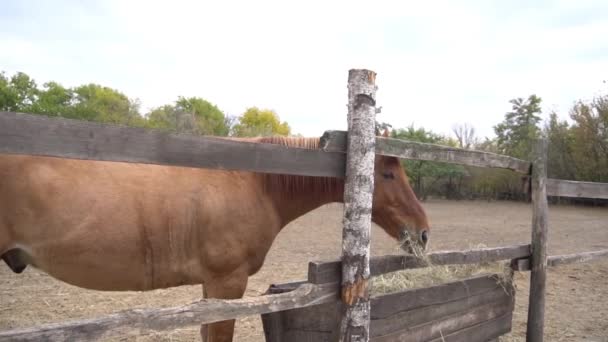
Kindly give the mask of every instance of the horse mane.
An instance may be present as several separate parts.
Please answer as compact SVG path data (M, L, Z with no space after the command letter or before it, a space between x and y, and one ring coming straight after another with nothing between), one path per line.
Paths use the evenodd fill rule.
M342 193L344 184L342 179L331 177L290 175L272 174L263 174L262 179L265 191L272 193L280 194L288 198L296 197L304 192L314 196L325 197L329 194ZM267 137L258 137L249 140L262 143L276 144L291 147L310 149L319 149L320 138L316 137L296 137L274 136Z

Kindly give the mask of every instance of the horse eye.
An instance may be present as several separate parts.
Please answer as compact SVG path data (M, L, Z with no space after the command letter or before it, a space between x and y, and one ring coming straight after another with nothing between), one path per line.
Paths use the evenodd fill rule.
M383 173L383 177L386 179L394 179L394 174L391 172L387 171Z

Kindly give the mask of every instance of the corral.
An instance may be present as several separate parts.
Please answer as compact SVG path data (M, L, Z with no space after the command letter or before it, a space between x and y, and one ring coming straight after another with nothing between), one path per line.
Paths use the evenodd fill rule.
M33 269L27 269L23 275L15 275L5 266L0 266L2 309L0 313L0 330L25 327L71 319L89 318L131 308L166 307L187 304L200 298L200 286L194 286L144 293L107 293L84 290L59 282ZM608 260L590 263L550 267L548 274L548 295L545 333L547 341L600 341L608 335L608 309L605 304L608 297ZM431 246L433 250L463 250L482 242L489 247L525 243L529 234L531 214L530 206L524 203L473 201L456 201L430 200L424 204L434 219L436 244ZM302 217L288 227L280 234L270 252L267 262L259 273L251 278L246 296L260 296L271 283L283 283L306 278L308 260L330 260L339 257L341 234L341 205L331 204ZM549 254L569 254L583 251L608 248L608 211L604 208L592 208L552 205L550 210ZM529 272L514 272L517 292L512 333L502 337L501 341L525 341ZM198 326L139 337L112 338L106 341L173 341L192 340L198 337ZM263 342L264 338L260 316L251 316L237 321L236 341ZM380 228L374 227L372 234L372 255L394 254L398 249Z
M345 190L346 204L342 262L310 263L307 282L291 292L248 300L220 301L209 300L187 306L157 310L151 309L127 312L99 318L27 330L0 333L0 337L33 340L40 338L56 340L71 339L86 339L180 328L200 321L208 323L250 315L269 313L337 302L338 283L342 283L342 300L347 308L340 330L343 337L367 340L368 331L360 317L365 321L370 308L365 309L366 301L367 274L377 275L406 268L426 266L417 258L396 255L376 258L367 266L369 236L365 233L371 211L371 196L367 189L370 165L354 158L370 158L364 146L376 144L377 153L395 157L445 161L480 166L506 168L529 176L532 205L532 244L465 251L435 253L430 256L433 263L442 265L504 260L511 260L515 270L531 270L527 339L533 341L542 341L546 290L547 220L546 195L605 197L608 193L606 185L546 179L546 144L541 141L533 163L499 155L384 139L374 142L370 123L363 125L373 116L375 101L370 91L374 86L375 74L364 71L361 78L370 83L351 95L349 106L361 115L354 121L349 111L349 127L353 128L348 140L342 132L329 132L321 141L322 151L312 151L235 143L207 138L199 145L183 144L189 137L170 137L133 130L96 127L87 124L47 121L43 119L8 113L3 127L17 129L19 134L4 132L6 152L120 161L164 163L186 166L239 169L276 173L343 176L342 160L337 153L348 153ZM511 314L500 310L490 302L482 302L485 312L467 307L464 311L455 311L450 338L464 339L470 328L485 330L477 339L492 339L510 330ZM607 255L607 250L592 253L549 257L549 266L588 260ZM437 317L429 320L429 331L424 340L443 340L441 320L434 321ZM507 318L506 325L486 329L484 324L495 320L493 315ZM123 156L124 142L136 137L141 144L131 149ZM227 159L220 157L221 151L227 151L231 146L240 158ZM361 141L353 140L350 136L360 136ZM472 284L464 283L463 292ZM337 334L335 325L329 333ZM424 233L421 240L426 243L427 238ZM407 327L401 334L409 335Z

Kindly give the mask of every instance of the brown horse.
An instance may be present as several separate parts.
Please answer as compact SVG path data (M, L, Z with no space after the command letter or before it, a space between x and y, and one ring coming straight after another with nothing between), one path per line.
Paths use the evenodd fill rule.
M334 178L293 176L179 167L13 155L0 155L0 255L13 271L21 272L27 265L31 265L64 282L85 288L99 290L149 290L189 284L204 284L204 297L230 299L243 297L249 275L258 272L278 232L292 220L326 203L343 201L343 180ZM377 156L375 162L375 184L372 217L389 235L397 239L406 233L424 247L427 243L429 226L425 212L408 183L398 158ZM232 341L234 319L203 326L201 332L204 341ZM309 148L318 148L319 138L257 138L248 140Z

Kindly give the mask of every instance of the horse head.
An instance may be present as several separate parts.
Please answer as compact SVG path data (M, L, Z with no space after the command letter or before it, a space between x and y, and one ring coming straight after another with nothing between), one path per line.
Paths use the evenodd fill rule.
M398 158L386 156L377 155L375 161L374 199L372 209L372 221L376 223L390 235L402 243L402 247L406 252L413 253L426 250L429 241L430 227L426 213L410 185L403 166ZM389 132L385 131L383 136L387 137Z

